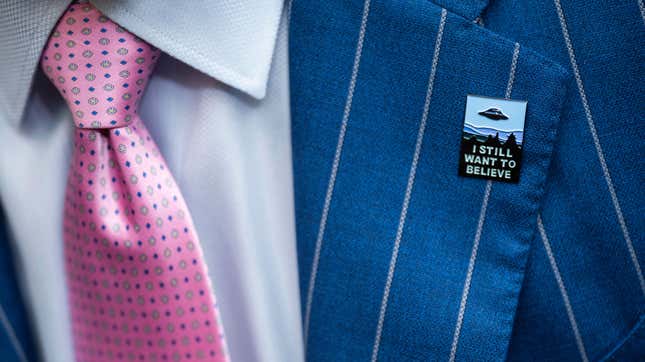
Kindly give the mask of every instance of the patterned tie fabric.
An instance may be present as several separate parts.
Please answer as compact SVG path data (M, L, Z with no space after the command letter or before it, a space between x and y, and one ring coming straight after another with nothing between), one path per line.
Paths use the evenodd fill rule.
M199 241L185 203L165 162L137 113L137 107L160 52L110 20L89 4L72 4L55 27L42 56L42 66L47 76L56 86L70 107L75 125L72 161L65 198L64 221L65 256L76 358L80 361L228 361L225 342Z

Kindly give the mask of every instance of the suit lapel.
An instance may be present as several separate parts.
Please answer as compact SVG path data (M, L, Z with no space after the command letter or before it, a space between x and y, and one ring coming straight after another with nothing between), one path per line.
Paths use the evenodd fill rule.
M367 1L360 3L335 2L322 4L303 1L293 3L291 18L290 59L295 196L301 287L307 357L311 360L397 360L403 355L423 359L504 359L529 246L559 111L564 75L562 69L528 52L519 52L517 44L494 36L472 23L479 11L454 8L473 19L467 20L432 3ZM457 168L466 94L504 97L511 83L513 98L528 99L530 106L522 175L519 184L502 184L458 177Z

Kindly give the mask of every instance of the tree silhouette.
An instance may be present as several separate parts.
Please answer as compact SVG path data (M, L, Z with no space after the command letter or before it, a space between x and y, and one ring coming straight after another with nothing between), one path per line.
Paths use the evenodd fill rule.
M514 134L512 133L511 133L508 138L506 142L505 143L506 146L517 146L516 138Z
M499 133L496 133L494 138L492 135L489 135L484 143L485 145L494 146L500 146L501 144L500 140L499 139Z
M515 135L512 132L504 144L504 146L510 148L511 150L515 150L519 148Z

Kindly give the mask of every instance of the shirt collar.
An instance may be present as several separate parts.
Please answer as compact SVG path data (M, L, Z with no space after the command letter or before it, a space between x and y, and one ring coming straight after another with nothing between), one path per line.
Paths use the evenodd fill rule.
M22 118L34 75L38 65L41 51L48 39L49 34L68 5L72 0L47 0L38 2L26 1L8 1L7 8L0 12L0 115L12 125L17 126Z
M220 0L193 2L183 2L148 0L92 0L93 4L112 20L166 53L210 76L257 99L262 99L265 95L272 58L284 0ZM24 72L14 86L19 89L0 88L0 103L11 123L18 124L22 117L30 86L41 53L32 49L41 50L60 13L65 9L69 1L58 1L55 15L49 17L52 21L38 27L38 34L32 35L30 52L20 52L20 48L9 49L10 57L0 59L5 66L0 68L0 78L5 77L6 69L15 69L21 64ZM18 40L26 37L18 19L10 30ZM42 18L44 14L36 14L34 10L25 11L25 17Z
M193 2L185 2L150 0L92 0L93 4L107 16L117 23L166 53L212 77L258 99L264 98L278 28L284 0L217 0Z

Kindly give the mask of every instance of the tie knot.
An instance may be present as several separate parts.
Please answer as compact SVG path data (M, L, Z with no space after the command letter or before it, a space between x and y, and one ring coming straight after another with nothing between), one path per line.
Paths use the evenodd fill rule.
M75 125L80 128L113 128L126 126L136 119L137 108L149 77L159 56L159 51L110 20L89 3L71 5L61 18L51 34L43 53L41 63L46 75L53 83L67 102L72 112Z

